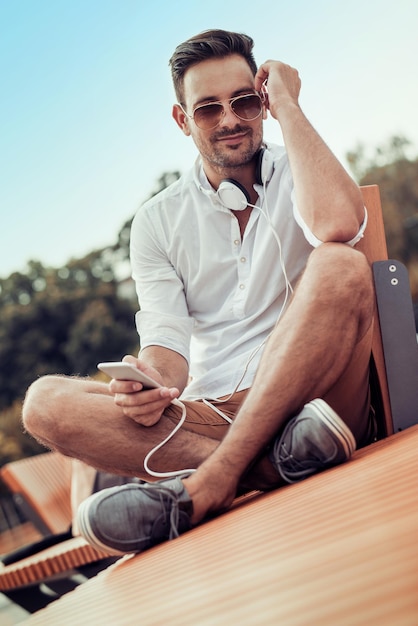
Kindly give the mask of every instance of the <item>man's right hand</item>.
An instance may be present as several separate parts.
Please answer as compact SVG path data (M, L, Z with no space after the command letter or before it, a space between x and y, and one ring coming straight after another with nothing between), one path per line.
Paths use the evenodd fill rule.
M142 383L134 381L125 381L112 379L109 385L109 390L114 396L115 404L120 407L125 415L142 426L150 427L157 423L160 419L164 411L173 399L177 398L180 394L179 390L175 387L169 388L164 386L163 380L160 373L155 369L143 361L132 356L124 356L123 361L133 365L162 386L156 389L148 389L144 390Z

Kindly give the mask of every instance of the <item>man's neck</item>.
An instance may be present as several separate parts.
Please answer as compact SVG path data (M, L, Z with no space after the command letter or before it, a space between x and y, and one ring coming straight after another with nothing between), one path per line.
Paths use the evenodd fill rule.
M255 164L253 163L247 164L246 166L217 169L202 161L203 170L211 186L216 190L217 190L221 182L226 179L235 180L246 189L250 197L250 203L255 204L258 196L254 189L255 179Z

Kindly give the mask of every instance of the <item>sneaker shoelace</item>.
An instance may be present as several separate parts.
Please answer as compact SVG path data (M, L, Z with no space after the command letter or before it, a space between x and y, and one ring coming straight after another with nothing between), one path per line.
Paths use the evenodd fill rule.
M299 460L292 455L287 449L285 441L280 445L279 456L279 464L281 465L285 464L289 467L286 468L291 471L297 471L306 469L307 460ZM319 460L309 459L308 463L309 467L322 465Z
M179 537L178 525L179 527L179 516L180 512L179 507L179 495L164 487L153 487L153 486L146 489L150 492L149 496L157 496L159 500L164 513L164 519L167 520L167 514L170 525L169 540ZM170 511L167 511L167 499L171 502Z

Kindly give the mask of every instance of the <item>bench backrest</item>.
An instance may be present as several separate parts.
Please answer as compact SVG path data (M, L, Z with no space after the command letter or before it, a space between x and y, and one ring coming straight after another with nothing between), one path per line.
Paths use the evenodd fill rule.
M1 477L14 495L16 503L26 516L44 535L64 532L69 529L71 522L71 472L72 460L56 452L47 452L38 455L6 464L0 470Z
M364 238L358 243L357 248L363 251L372 266L376 296L376 305L372 351L371 376L372 403L376 411L379 438L407 428L417 423L418 387L416 383L418 375L418 348L416 337L415 324L407 269L398 261L388 259L379 188L375 185L361 187L365 204L367 208L369 221Z

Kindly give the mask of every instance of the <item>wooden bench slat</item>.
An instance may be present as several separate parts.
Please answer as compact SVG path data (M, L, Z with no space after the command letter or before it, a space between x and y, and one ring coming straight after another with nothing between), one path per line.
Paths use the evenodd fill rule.
M0 567L0 591L5 591L16 588L47 579L63 572L70 571L82 565L106 558L106 554L97 550L91 546L81 537L75 537L46 549L28 558L9 565L3 568Z
M6 464L1 469L1 477L12 492L21 495L29 505L26 511L29 515L31 509L34 513L34 522L40 521L50 533L61 533L69 528L72 516L70 495L72 462L70 458L54 452L48 452Z

